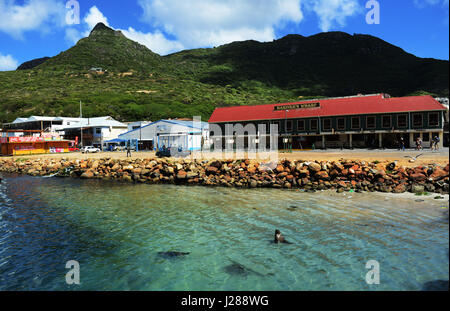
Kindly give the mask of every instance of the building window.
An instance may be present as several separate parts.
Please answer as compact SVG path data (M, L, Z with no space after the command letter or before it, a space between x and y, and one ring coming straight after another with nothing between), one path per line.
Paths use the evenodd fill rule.
M337 121L337 129L340 130L345 130L345 118L338 118Z
M352 117L352 129L360 129L360 117Z
M414 114L413 117L413 126L416 127L422 127L423 125L423 115L421 114Z
M305 125L305 120L298 120L297 123L297 127L298 131L305 131L306 126Z
M376 117L374 116L367 116L366 121L368 130L369 129L375 129L376 127Z
M391 128L392 124L391 120L391 116L382 116L382 127L385 128Z
M425 142L429 142L430 140L430 133L423 133L423 139L421 139Z
M96 130L96 134L100 135L102 131L100 130L102 129L98 128Z
M316 119L312 119L310 122L310 130L313 131L317 131L318 129L318 120Z
M330 131L331 129L331 119L327 118L328 119L323 119L323 130L326 131Z
M292 132L293 128L293 122L292 120L288 120L286 123L286 128L287 126L286 132Z
M400 128L406 128L407 126L407 115L398 115L397 118L397 126Z
M439 124L439 113L430 113L429 116L429 126L438 126Z

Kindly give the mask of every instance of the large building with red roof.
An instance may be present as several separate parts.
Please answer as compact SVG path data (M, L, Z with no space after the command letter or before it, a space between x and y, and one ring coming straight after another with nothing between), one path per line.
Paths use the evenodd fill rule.
M245 126L249 124L257 125L265 125L265 133L258 132L253 139L257 139L262 136L270 136L270 126L277 125L279 137L279 145L295 149L318 148L345 148L362 147L385 148L398 147L401 136L406 143L406 147L413 147L416 140L419 136L427 147L433 137L438 136L443 142L443 130L446 107L430 96L392 97L387 94L375 94L373 95L362 95L334 98L315 99L292 103L287 103L251 106L241 106L216 108L208 122L219 125L225 134L225 124L241 124ZM226 139L224 134L222 137L210 137L214 139ZM245 137L247 146L249 137Z

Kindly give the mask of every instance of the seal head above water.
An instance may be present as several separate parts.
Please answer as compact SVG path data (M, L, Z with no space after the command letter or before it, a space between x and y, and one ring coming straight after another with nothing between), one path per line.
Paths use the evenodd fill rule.
M275 230L274 243L279 243L292 244L292 243L287 241L281 233L279 229Z

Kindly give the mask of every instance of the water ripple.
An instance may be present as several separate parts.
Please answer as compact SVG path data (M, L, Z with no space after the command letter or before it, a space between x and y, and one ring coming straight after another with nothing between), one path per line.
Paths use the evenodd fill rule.
M134 185L110 182L63 179L47 179L19 176L6 176L0 187L0 290L277 290L420 290L426 282L448 278L448 201L428 200L424 203L417 202L410 195L311 193L267 189L246 190L158 185ZM375 288L365 284L366 262L373 259L380 261L382 272L382 283ZM81 266L81 286L73 288L65 284L65 263L69 260L78 260ZM278 227L292 245L272 244L273 233ZM169 259L156 255L168 251L190 252L187 256ZM226 267L233 264L239 264L247 272L230 274Z

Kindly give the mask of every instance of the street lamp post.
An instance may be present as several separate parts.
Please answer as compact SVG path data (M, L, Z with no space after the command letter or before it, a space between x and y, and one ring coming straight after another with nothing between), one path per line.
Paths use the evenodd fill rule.
M81 140L80 138L81 147L85 146L84 145L83 142L83 134L82 119L82 103L80 100L80 126L81 134L80 136Z
M285 148L288 152L292 152L292 148L290 144L291 143L292 145L292 140L290 143L290 139L288 135L287 122L287 114L289 111L290 110L285 110L285 128L284 133L285 138L283 139L285 147Z
M140 138L138 143L138 147L137 147L139 150L139 143L142 142L142 121L140 121Z

